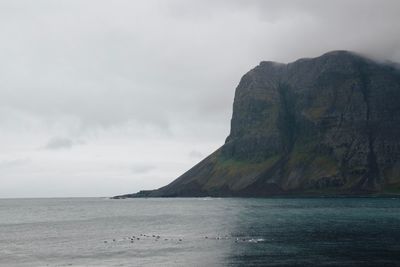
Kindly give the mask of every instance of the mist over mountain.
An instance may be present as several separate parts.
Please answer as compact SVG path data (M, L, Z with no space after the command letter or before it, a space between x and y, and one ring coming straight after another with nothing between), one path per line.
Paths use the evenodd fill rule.
M145 191L123 197L234 196L263 196L299 194L364 194L395 193L400 191L400 70L392 63L381 63L352 52L344 51L334 51L315 58L304 58L288 64L264 61L244 75L236 89L230 133L225 142L220 148L168 185L157 190Z

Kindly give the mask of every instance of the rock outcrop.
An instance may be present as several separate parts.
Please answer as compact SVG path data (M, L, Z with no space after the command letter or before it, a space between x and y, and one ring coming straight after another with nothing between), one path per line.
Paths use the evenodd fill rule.
M223 146L167 186L155 190L145 191L121 197L166 197L229 196L259 197L278 195L380 194L400 192L400 71L396 64L379 63L354 53L345 51L334 51L315 58L298 60L292 63L286 64L271 62L263 62L243 76L236 90L231 123L231 131Z

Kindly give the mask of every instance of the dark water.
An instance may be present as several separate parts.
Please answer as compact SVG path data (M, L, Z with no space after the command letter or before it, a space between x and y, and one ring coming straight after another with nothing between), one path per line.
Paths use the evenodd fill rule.
M400 266L400 199L381 198L291 199L144 199L116 200L89 198L85 199L44 199L0 200L0 266L7 266Z

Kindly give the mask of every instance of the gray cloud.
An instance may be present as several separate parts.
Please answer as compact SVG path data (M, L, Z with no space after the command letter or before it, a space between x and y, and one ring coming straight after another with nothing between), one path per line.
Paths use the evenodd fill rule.
M8 159L0 160L0 170L4 170L5 169L21 167L21 166L29 164L31 160L27 158L18 158L16 159Z
M289 62L301 57L317 56L330 50L343 49L356 51L380 59L400 62L400 2L396 0L339 0L335 1L305 0L248 0L182 0L114 1L98 0L22 1L5 0L0 2L0 135L1 157L34 158L30 171L9 173L10 187L17 178L22 182L29 173L38 177L59 177L58 183L65 183L74 177L78 180L105 179L104 174L128 184L115 188L107 184L105 193L112 194L131 185L133 191L141 189L143 180L135 180L129 167L123 168L127 173L120 173L119 169L100 169L100 166L112 166L116 162L130 162L141 159L145 153L149 165L158 167L153 170L155 181L146 180L147 186L160 186L176 177L197 161L192 152L202 147L201 152L205 155L218 147L228 134L234 90L242 75L263 60ZM88 140L85 146L78 146L74 149L65 149L77 144L75 140ZM59 169L71 171L67 177ZM47 149L37 151L44 143ZM51 149L58 149L56 158ZM72 189L66 195L75 194Z
M45 146L44 148L47 149L53 150L64 149L68 149L75 145L84 143L81 141L75 141L71 139L67 138L59 137L53 137L55 138L51 138Z
M303 56L314 56L333 49L348 49L394 60L400 59L399 44L398 1L382 1L355 0L330 2L308 1L151 1L144 3L117 1L111 4L107 1L62 1L57 5L48 1L37 1L34 5L29 1L3 1L1 35L1 105L8 106L55 121L62 116L69 116L77 119L83 126L111 126L133 120L143 124L149 123L159 126L160 130L167 129L171 121L210 118L217 116L229 117L234 87L244 72L262 60L290 61Z

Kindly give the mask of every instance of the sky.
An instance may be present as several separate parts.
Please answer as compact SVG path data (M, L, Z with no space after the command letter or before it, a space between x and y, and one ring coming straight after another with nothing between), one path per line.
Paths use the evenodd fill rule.
M279 1L233 0L151 0L141 1L119 0L0 0L0 198L29 197L64 197L109 196L157 188L169 183L224 143L229 131L234 92L241 76L264 60L277 61L287 63L303 57L315 57L332 50L349 50L365 54L373 58L400 62L400 1L382 0Z

